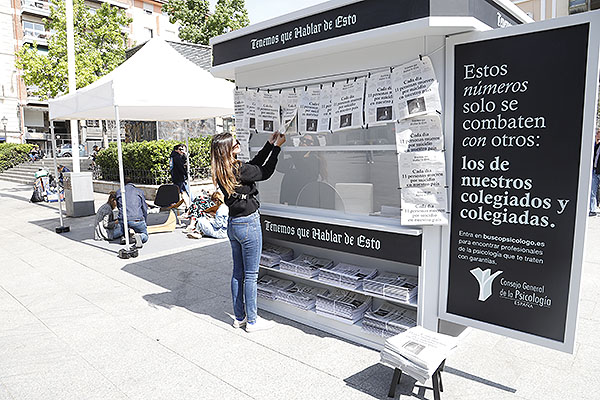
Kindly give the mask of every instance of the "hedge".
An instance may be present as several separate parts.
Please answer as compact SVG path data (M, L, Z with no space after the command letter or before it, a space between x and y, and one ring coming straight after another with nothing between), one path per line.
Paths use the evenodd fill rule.
M156 141L151 141L128 143L122 145L124 169L128 171L136 171L133 177L135 182L135 176L139 176L139 171L144 171L150 176L156 177L157 183L166 182L170 181L169 158L171 153L175 145L185 142L170 140L158 140ZM189 147L188 152L192 171L196 171L210 167L210 145L211 137L203 137L189 139ZM104 179L115 180L114 174L118 167L118 157L117 144L112 142L108 148L100 151L97 156L95 162L100 169ZM139 183L148 183L146 182L136 182Z
M28 154L34 146L30 144L28 144L1 143L0 146L0 172L2 172L17 165L26 161L30 160Z

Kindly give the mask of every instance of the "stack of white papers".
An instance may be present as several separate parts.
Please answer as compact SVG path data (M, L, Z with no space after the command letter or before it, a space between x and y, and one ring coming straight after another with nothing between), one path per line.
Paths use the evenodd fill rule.
M276 245L268 242L263 243L261 256L260 261L260 265L273 268L278 266L281 260L285 260L288 261L293 259L293 249L284 247Z
M351 292L341 289L332 289L329 293L317 296L316 305L316 311L318 314L335 317L343 322L354 323L362 319L365 312L372 304L372 298L368 296L357 293Z
M395 305L388 303L384 303L376 310L370 310L365 313L362 323L362 329L373 334L384 337L390 337L416 326L417 314L415 310L411 310Z
M376 269L357 266L343 263L339 263L335 267L321 270L319 273L319 280L324 282L331 283L351 289L357 289L362 285L363 279L372 278L378 273Z
M441 363L457 345L457 338L437 333L427 330L423 327L417 326L397 335L391 337L386 340L384 348L381 353L381 361L399 368L404 372L423 383L430 378L440 365Z
M418 294L418 278L410 276L387 272L381 272L380 274L374 277L364 279L363 284L363 289L364 291L373 293L400 300L405 302L416 303L416 299Z
M334 265L332 260L324 259L313 256L303 254L293 260L289 261L282 260L280 263L280 269L289 271L307 278L312 278L317 276L320 270L330 268Z
M276 300L276 295L279 290L284 290L292 286L294 283L293 281L276 278L272 276L268 275L264 275L263 277L258 279L257 286L257 296L265 298L271 300Z
M305 310L309 310L315 307L317 295L325 295L328 293L328 289L324 288L319 288L297 283L294 284L294 285L286 289L277 291L276 299L300 308Z

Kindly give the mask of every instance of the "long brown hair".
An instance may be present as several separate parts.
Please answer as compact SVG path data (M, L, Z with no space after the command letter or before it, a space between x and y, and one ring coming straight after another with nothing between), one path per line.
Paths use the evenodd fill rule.
M211 170L213 183L216 187L218 182L230 196L240 184L236 175L240 162L234 156L232 152L235 142L233 135L229 133L223 133L213 136L211 143Z

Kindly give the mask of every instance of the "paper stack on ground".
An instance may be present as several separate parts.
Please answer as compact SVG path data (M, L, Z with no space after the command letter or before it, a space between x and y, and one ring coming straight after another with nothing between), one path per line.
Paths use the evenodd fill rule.
M339 263L335 267L321 270L319 273L319 280L328 283L336 284L350 289L354 289L358 288L362 285L363 279L372 278L377 274L377 270L372 268L367 268L343 263Z
M358 293L351 292L341 289L332 289L329 293L317 296L316 305L316 313L327 316L334 316L341 321L349 323L354 323L362 319L366 310L371 306L372 298Z
M422 383L430 379L441 363L457 345L458 339L450 336L437 333L427 330L421 326L417 326L397 335L391 337L386 340L384 348L381 353L381 361L399 368L405 373Z
M418 278L412 276L402 275L396 273L382 272L378 275L371 278L365 278L363 282L363 291L374 293L406 302L416 303L416 299L418 294Z
M266 275L258 279L257 286L257 295L264 298L271 300L276 300L276 295L279 290L284 290L292 286L294 283L293 281L276 278L270 275Z
M305 310L309 310L315 307L317 295L325 295L328 293L328 289L324 288L319 288L297 283L294 284L294 285L286 289L280 290L276 293L276 299L300 308Z
M333 261L309 255L303 254L293 260L289 261L282 260L280 263L280 269L289 271L307 278L312 278L318 276L320 269L325 269L333 267Z
M289 261L293 259L293 249L285 247L276 245L268 242L263 243L261 256L260 261L260 265L273 268L278 266L281 260Z
M389 303L384 303L376 310L370 310L365 313L362 323L362 328L364 331L384 337L390 337L416 326L417 314L415 310L411 310Z

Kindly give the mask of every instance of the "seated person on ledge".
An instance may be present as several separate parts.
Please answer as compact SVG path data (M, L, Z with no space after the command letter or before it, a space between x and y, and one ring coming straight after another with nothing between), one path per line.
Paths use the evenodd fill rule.
M126 176L125 181L125 191L126 209L128 228L134 231L135 244L137 248L141 248L143 243L148 242L148 237L146 221L147 220L148 208L145 197L144 192L138 188L134 186L130 178ZM118 214L119 222L113 233L115 238L124 235L123 215L123 198L120 188L116 194L117 205L119 212Z
M94 235L94 239L98 241L103 240L111 240L115 239L114 232L115 229L118 224L117 217L117 207L116 192L114 191L110 191L107 203L103 204L98 210L96 215Z
M227 237L228 208L224 203L224 197L221 192L215 191L211 196L211 200L215 205L203 211L202 215L197 218L193 218L189 226L186 231L194 230L188 234L188 237L198 239L203 236L217 238L219 239Z

